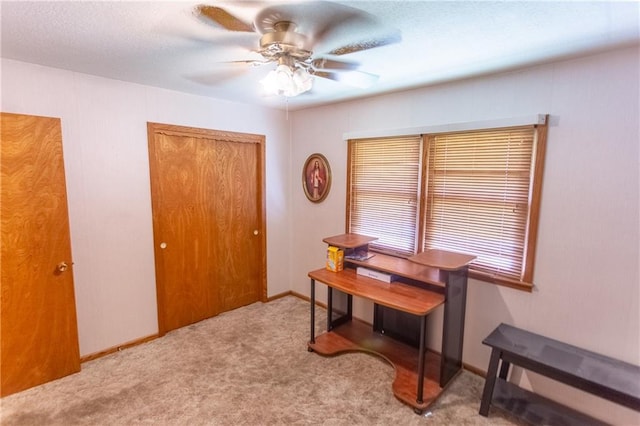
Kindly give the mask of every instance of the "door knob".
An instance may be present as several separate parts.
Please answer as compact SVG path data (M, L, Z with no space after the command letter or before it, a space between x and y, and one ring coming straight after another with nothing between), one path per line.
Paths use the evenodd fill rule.
M66 271L68 268L68 264L64 261L62 262L60 262L57 266L57 271L61 273Z
M258 235L259 233L259 231L258 230L254 230L253 233L253 235Z

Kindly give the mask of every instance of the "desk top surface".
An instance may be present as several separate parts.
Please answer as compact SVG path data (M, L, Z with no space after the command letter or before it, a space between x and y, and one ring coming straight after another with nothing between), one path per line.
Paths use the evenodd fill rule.
M436 249L430 249L410 257L407 259L413 262L443 270L451 271L460 269L468 264L476 258L476 256Z
M348 294L368 299L376 303L401 311L420 316L426 315L445 302L445 298L443 294L398 282L388 283L361 275L357 275L353 269L348 269L338 272L334 272L323 268L309 272L309 277Z
M343 248L355 248L363 246L369 243L378 239L377 237L371 237L363 235L358 234L348 233L324 238L322 241L330 245Z

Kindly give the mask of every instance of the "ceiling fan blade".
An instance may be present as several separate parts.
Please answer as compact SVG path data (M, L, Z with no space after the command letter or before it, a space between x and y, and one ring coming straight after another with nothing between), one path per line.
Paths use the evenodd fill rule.
M329 79L355 87L362 88L367 88L373 85L378 80L379 76L377 75L359 71L336 72L320 71L315 71L312 75L319 77Z
M350 19L360 17L368 14L361 10L346 6L333 2L318 0L310 1L286 2L264 8L258 13L254 21L257 29L260 33L271 32L275 30L274 25L279 22L284 21L292 21L297 25L299 32L305 34L310 37L318 37L326 32Z
M320 58L316 58L311 61L311 67L317 70L354 70L358 68L359 64L355 62L351 62L322 57Z
M196 14L208 23L212 22L230 31L247 32L254 32L254 29L252 25L246 23L220 7L205 5L199 5L196 9Z
M394 31L394 32L384 37L380 38L351 43L333 50L328 54L339 56L358 52L391 44L400 42L402 38L399 31Z
M324 18L320 24L316 29L314 33L314 39L315 43L320 43L334 35L344 32L344 28L355 27L359 29L377 25L376 18L364 11L347 6L336 4L332 4L332 6L328 9Z
M252 66L259 66L267 64L272 62L273 61L263 60L239 60L235 61L230 61L222 62L220 63L227 64L244 64Z
M312 73L315 77L319 77L332 80L337 81L337 73L334 73L326 71L315 71Z

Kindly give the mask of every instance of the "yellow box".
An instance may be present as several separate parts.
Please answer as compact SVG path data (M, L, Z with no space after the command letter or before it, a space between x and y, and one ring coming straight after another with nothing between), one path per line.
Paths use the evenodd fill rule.
M338 272L343 270L344 255L344 251L338 247L333 246L329 246L327 252L326 265L326 269L331 271Z

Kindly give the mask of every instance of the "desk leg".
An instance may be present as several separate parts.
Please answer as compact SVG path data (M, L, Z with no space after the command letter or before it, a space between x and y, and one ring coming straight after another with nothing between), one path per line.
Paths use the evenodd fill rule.
M453 271L440 271L442 280L446 282L445 293L446 301L444 309L444 316L441 361L440 382L440 386L444 388L449 382L462 368L462 359L466 301L468 266L461 269Z
M496 379L496 375L501 354L501 350L494 348L492 351L490 359L483 392L479 412L480 415L487 417L488 415Z
M310 317L311 315L310 321L311 325L310 326L310 343L315 343L315 280L311 278L311 282L310 287L311 287L310 296L310 304L311 302L310 311Z
M327 325L326 330L329 331L333 329L333 288L329 286L328 285L327 302Z
M423 395L424 373L425 355L426 345L425 341L426 327L426 320L427 318L426 315L420 318L420 341L419 346L418 361L417 394L416 392L417 397L416 401L419 405L423 403Z

